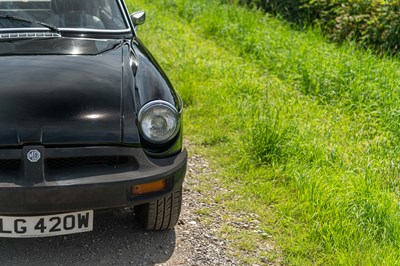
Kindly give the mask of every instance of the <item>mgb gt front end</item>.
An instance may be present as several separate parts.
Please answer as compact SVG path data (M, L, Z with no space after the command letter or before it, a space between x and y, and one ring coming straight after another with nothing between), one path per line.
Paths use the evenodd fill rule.
M161 230L173 228L178 220L181 208L182 186L186 169L187 154L182 145L182 102L158 64L136 35L136 27L144 22L145 12L129 14L123 0L7 0L0 3L0 237L35 237L68 234L93 230L93 219L99 209L133 207L137 220L146 230Z

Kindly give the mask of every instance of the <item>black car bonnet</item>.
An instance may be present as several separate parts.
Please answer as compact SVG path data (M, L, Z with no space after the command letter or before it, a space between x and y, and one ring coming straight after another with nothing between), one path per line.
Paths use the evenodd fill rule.
M43 40L41 49L33 40L31 49L26 45L15 45L12 51L4 50L5 43L0 42L0 54L5 55L0 57L0 145L17 145L33 143L50 144L92 144L121 143L121 110L122 50L115 41L103 42L99 45L96 41L86 41L82 44L82 40L78 40L82 45L69 45L73 40L68 40L63 48L57 39L55 42ZM33 48L35 52L27 52Z

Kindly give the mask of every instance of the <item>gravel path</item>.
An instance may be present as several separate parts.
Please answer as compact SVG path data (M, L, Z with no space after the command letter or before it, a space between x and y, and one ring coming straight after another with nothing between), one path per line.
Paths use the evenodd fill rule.
M226 254L226 241L215 236L219 225L218 217L206 226L201 221L200 216L195 212L207 206L199 200L204 196L196 190L199 180L196 178L200 175L211 175L207 161L197 156L190 156L188 164L188 170L184 187L184 198L181 218L174 230L162 232L146 232L140 229L129 210L120 210L111 212L95 213L94 232L65 236L34 239L0 239L0 265L163 265L167 266L178 265L239 265L235 260Z

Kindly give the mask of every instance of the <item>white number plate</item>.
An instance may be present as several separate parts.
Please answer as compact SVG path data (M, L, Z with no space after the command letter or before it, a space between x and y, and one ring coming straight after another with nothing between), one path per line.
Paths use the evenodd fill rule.
M92 231L93 229L93 209L88 211L85 211L43 216L10 217L12 216L0 216L0 237L17 238L42 237L51 236L71 234Z

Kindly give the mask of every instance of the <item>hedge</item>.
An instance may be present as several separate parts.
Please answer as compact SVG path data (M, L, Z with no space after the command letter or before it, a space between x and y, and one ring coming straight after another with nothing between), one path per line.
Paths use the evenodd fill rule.
M377 49L380 54L389 53L394 54L400 49L399 45L400 39L400 1L386 0L237 0L242 4L246 4L252 7L256 6L263 9L267 12L274 14L278 14L291 21L301 25L319 25L323 30L332 40L341 42L348 40L354 41L367 48L372 47Z

